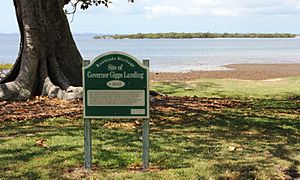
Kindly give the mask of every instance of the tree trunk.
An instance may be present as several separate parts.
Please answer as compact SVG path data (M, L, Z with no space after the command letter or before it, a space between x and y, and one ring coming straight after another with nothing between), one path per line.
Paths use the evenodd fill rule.
M63 10L64 1L60 0L14 0L14 3L21 37L20 44L19 55L12 69L4 79L0 83L0 99L5 100L25 100L36 95L43 95L51 97L56 97L64 99L80 98L82 94L82 88L77 86L81 86L81 76L82 58L73 39L66 16Z

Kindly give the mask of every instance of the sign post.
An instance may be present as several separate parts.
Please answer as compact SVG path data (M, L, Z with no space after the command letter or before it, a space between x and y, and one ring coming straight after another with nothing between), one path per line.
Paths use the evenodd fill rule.
M83 87L84 111L83 115L84 121L84 132L85 169L90 169L92 166L92 153L91 130L91 119L111 118L115 118L119 119L124 118L139 118L144 119L143 128L143 169L145 170L149 168L149 93L149 60L143 61L144 65L131 55L122 52L114 51L97 56L90 64L83 66Z
M91 169L92 165L92 148L91 131L91 119L85 118L84 119L84 165L86 169Z
M91 131L91 119L87 118L84 118L84 165L86 169L91 169L92 165L92 148ZM90 61L88 60L84 60L84 66L86 66L90 64Z
M147 170L149 167L149 161L150 157L149 150L150 143L149 136L150 131L149 122L149 118L144 118L143 125L143 154L142 158L143 166L143 170ZM149 67L149 60L143 60L143 64L148 67Z

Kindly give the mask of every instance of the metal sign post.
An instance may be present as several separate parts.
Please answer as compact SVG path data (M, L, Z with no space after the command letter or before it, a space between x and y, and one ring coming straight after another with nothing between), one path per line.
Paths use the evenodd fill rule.
M144 119L143 128L143 154L142 158L143 164L143 169L146 170L149 168L149 93L149 60L143 61L144 65L131 55L122 52L114 51L97 56L90 64L88 61L84 61L83 71L83 104L84 110L83 114L84 122L84 162L86 169L91 169L92 165L92 149L91 126L91 119L95 119L112 118L116 119L129 118L140 118Z
M92 165L92 147L91 130L91 119L88 118L84 118L84 165L86 169L91 169ZM89 65L90 61L88 60L84 60L83 65L84 66L85 66Z
M92 147L91 130L91 119L85 118L84 119L84 165L86 169L91 169L92 165Z
M142 164L143 170L148 170L149 166L150 152L149 154L150 144L149 135L150 131L149 122L149 118L145 118L143 121L143 138L142 136L143 142L143 151L142 160L143 166ZM143 64L148 67L149 67L149 60L143 60Z

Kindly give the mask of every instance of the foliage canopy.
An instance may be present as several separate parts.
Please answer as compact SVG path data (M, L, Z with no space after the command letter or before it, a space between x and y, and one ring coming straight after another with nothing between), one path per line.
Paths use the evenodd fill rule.
M66 11L67 14L71 14L75 13L78 6L81 7L79 8L85 10L92 6L96 6L103 5L108 8L109 4L113 2L109 0L65 0L65 4L69 4L70 3L73 8L73 11L69 12L70 11ZM135 1L133 0L129 0L127 1L132 3Z

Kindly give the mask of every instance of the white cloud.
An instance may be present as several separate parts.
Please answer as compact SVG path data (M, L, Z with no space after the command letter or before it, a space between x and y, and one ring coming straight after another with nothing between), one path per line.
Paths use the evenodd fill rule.
M102 7L92 8L85 11L82 13L95 13L99 14L99 13L123 15L143 15L149 18L157 18L169 16L190 16L213 17L234 17L257 16L261 16L290 15L300 14L300 0L183 0L135 0L135 3L130 3L126 0L110 0L113 2L109 6L109 8Z
M152 3L147 2L143 1L146 11L145 10L147 17L152 17L175 16L188 16L186 15L195 16L199 15L204 16L217 16L230 17L258 15L291 15L296 13L300 13L300 0L188 0L184 1L180 0L165 0L161 1L152 1Z
M149 7L145 7L145 9L147 13L147 14L154 15L154 16L157 15L170 15L168 14L177 15L181 15L181 9L180 11L179 7L174 6L160 5L154 5L156 6Z
M229 17L234 17L239 16L239 12L231 9L225 8L216 8L212 10L212 14L216 16Z

